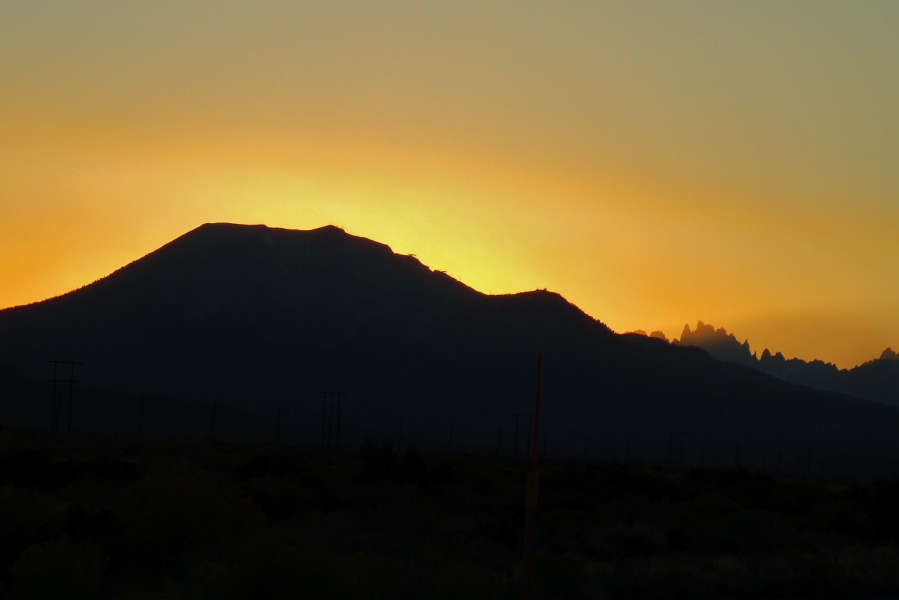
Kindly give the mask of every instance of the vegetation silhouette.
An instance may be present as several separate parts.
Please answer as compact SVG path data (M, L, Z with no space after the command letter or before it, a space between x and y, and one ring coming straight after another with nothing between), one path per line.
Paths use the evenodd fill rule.
M411 448L398 452L388 440L327 452L316 444L300 447L268 443L247 444L138 438L128 436L5 429L0 438L0 596L19 598L161 598L286 599L301 593L315 598L520 598L526 460L461 454L430 454ZM566 459L543 460L533 588L539 598L754 597L895 597L899 592L897 561L899 483L895 479L843 482L802 475L757 473L740 468L676 468Z

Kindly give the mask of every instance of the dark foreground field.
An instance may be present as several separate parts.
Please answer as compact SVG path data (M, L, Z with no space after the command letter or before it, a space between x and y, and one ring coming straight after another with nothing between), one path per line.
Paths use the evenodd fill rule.
M269 445L242 446L73 434L69 436L6 429L0 433L0 596L12 598L165 598L464 599L521 597L525 462L467 456L430 456L374 443L324 454L317 449ZM742 470L668 470L651 466L572 462L542 464L534 592L535 598L899 598L899 483L892 481L850 483L749 473Z

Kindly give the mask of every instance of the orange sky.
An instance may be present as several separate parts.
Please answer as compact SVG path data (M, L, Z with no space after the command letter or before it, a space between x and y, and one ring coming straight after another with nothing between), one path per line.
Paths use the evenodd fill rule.
M727 329L754 347L850 367L899 346L899 284L895 275L899 204L899 5L891 3L791 2L573 3L470 3L226 1L84 2L58 6L13 0L0 5L0 269L0 307L36 301L91 282L206 221L228 221L307 229L331 223L385 243L488 293L512 292L545 287L558 292L617 331L662 329L672 338L699 319Z

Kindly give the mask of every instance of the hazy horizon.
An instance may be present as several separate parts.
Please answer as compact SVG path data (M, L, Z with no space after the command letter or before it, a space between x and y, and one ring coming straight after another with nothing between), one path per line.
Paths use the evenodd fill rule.
M13 0L0 6L0 198L0 307L24 304L62 294L98 279L205 222L223 221L306 229L332 224L387 245L488 294L551 288L617 332L663 330L671 339L698 320L724 328L757 347L849 368L899 346L899 293L893 259L899 222L899 42L899 5L883 2L722 3L699 1L665 5L647 2L541 3L370 3L210 2L202 0L120 3L95 0L56 6Z
M711 323L704 323L700 318L695 326L688 322L684 325L692 330L698 330L699 326L712 327L716 330L724 328L728 334L732 334L736 336L734 332L720 325ZM753 343L752 340L746 340L743 338L739 338L738 341L746 341L750 343L752 353L759 356L765 348L759 346ZM648 336L659 330L650 330L636 329L638 330L616 331L616 333L638 333ZM683 327L674 335L668 335L668 332L664 332L667 337L669 342L678 342L683 329ZM87 282L77 288L62 293L55 296L37 301L35 302L40 302L72 292L89 285L95 282ZM786 359L797 358L801 358L807 361L815 360L818 357L803 357L785 356ZM235 224L233 225L246 226L255 226L272 227L264 224L259 224L248 223L244 224ZM782 353L777 348L766 348L773 354ZM134 258L134 260L120 266L122 268L133 262L138 260L144 256ZM865 362L878 358L880 354L879 352L877 356L869 357ZM510 293L528 292L533 290L518 290L520 291ZM434 271L438 271L429 265L422 263L427 267L431 268ZM0 307L0 311L6 308L15 308L15 306L10 307ZM102 277L102 279L111 275L114 273L110 273ZM840 367L843 368L850 368L858 365L851 365L848 367ZM351 235L355 235L351 232L345 232ZM558 293L554 290L548 290L548 291ZM185 234L193 232L193 230L190 232L184 232ZM375 242L380 242L377 240L371 240ZM277 229L284 229L282 228L274 227ZM476 290L482 293L481 290Z

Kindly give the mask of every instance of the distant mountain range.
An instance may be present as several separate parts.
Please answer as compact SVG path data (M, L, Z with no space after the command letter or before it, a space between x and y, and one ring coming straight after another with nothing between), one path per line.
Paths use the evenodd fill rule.
M781 379L821 390L835 391L862 398L899 406L899 356L890 348L885 349L880 357L853 368L840 370L833 364L817 360L808 362L797 358L787 359L779 352L773 354L766 348L759 357L751 351L748 341L739 342L736 337L725 330L699 321L693 330L686 324L679 340L675 339L671 343L675 345L703 348L715 359L752 368ZM662 332L653 332L650 336L666 339Z
M341 443L357 443L366 437L429 449L522 455L535 397L537 354L543 355L541 449L551 455L677 462L780 466L804 459L807 447L834 469L882 463L884 456L899 456L899 408L793 384L741 365L714 360L707 351L632 334L617 334L553 292L535 291L509 295L485 295L382 244L331 227L302 231L229 224L205 224L93 284L50 300L0 311L0 421L11 424L48 427L53 387L59 392L68 424L67 391L73 389L73 429L314 443L342 434ZM55 385L52 359L84 363L58 366Z

